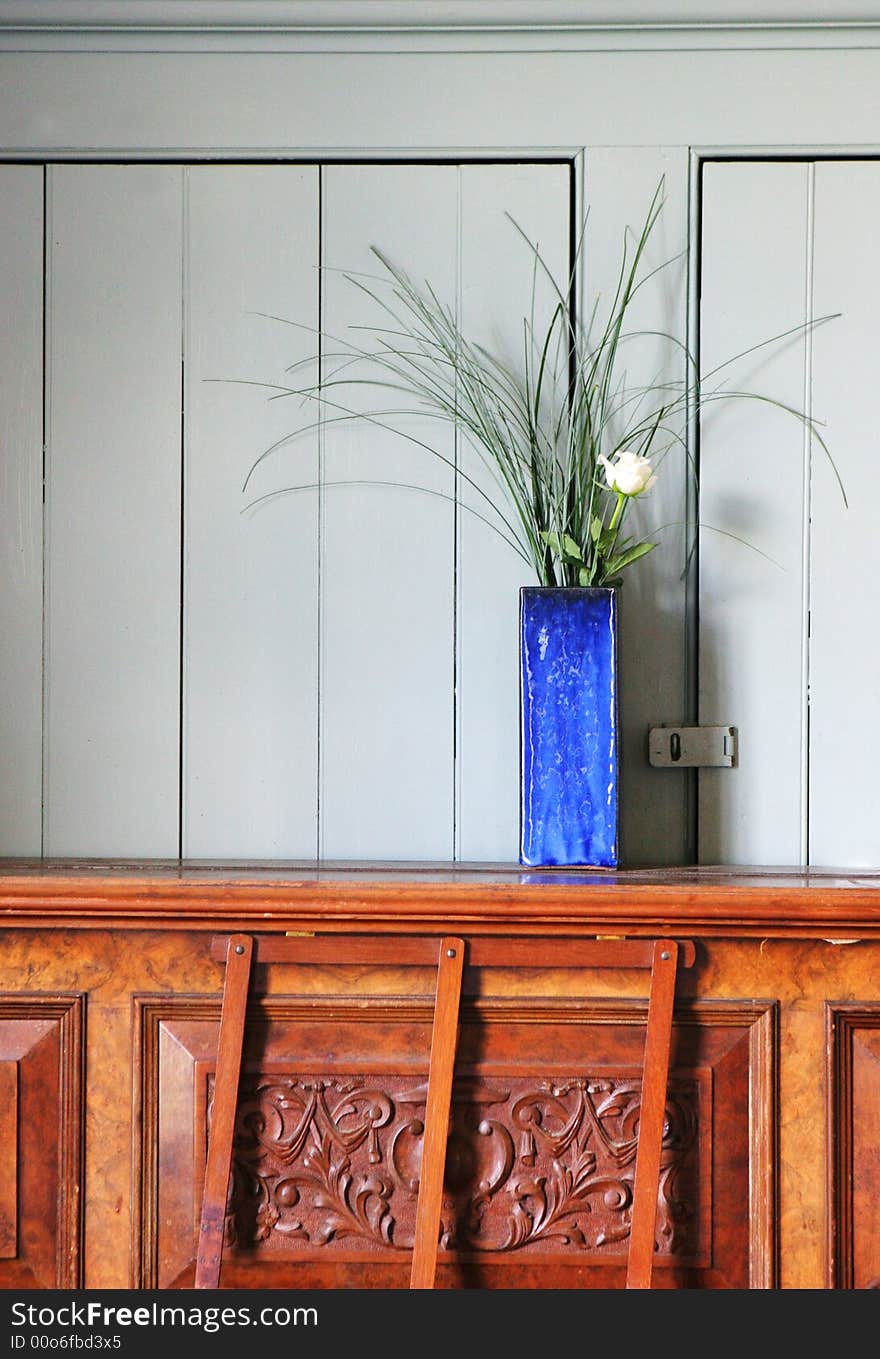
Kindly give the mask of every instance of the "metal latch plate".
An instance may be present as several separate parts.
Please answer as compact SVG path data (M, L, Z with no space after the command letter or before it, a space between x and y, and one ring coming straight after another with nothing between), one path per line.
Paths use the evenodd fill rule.
M692 767L734 767L737 761L738 733L735 727L725 725L688 727L666 726L651 728L649 734L649 762L652 766L669 768Z

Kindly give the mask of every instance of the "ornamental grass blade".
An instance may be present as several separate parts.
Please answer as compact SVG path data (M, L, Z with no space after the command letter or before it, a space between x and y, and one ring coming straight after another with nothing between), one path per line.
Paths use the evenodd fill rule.
M658 180L640 231L624 230L619 263L607 312L597 296L587 319L580 316L575 303L587 242L587 213L583 216L566 277L557 280L538 248L515 219L506 215L531 255L531 289L522 315L521 352L514 366L463 332L454 306L443 302L428 279L421 285L378 246L371 247L381 273L334 270L371 303L376 319L341 338L320 331L317 354L290 366L293 373L309 362L318 364L319 381L300 387L263 383L272 400L298 399L316 404L316 421L273 442L252 464L244 483L246 490L256 469L308 430L346 420L368 422L407 441L414 451L436 458L454 472L457 486L476 498L473 507L456 491L457 502L496 532L545 585L606 583L649 554L657 543L620 536L624 519L637 512L641 489L610 495L605 471L634 457L654 472L676 454L696 512L683 566L687 574L697 551L699 520L699 468L687 432L705 408L718 401L754 400L801 422L828 458L846 505L844 483L814 416L760 391L727 389L722 378L738 362L834 319L832 314L799 324L748 347L700 376L692 349L673 333L631 326L631 304L681 253L651 265L647 251L665 202L665 180ZM489 481L467 474L460 461L404 426L411 417L427 415L452 425L479 459ZM631 382L628 358L640 341L662 344L666 357L650 382ZM371 389L394 393L400 404L361 409L360 394ZM297 489L298 483L257 498L251 505ZM413 490L416 480L394 483Z

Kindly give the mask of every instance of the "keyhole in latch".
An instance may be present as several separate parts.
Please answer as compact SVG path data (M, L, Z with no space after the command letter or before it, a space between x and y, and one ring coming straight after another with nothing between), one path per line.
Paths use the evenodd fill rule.
M681 738L679 732L673 732L670 737L670 758L674 761L680 760L681 756Z

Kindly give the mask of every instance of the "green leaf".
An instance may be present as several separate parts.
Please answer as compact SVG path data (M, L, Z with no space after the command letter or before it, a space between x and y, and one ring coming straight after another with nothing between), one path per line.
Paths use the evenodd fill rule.
M560 535L551 531L542 531L540 537L562 560L579 562L583 561L582 553L577 543L567 534Z
M646 555L658 545L651 542L643 542L632 547L627 550L608 559L605 565L605 576L618 572Z
M578 582L579 586L586 587L592 585L592 571L587 567L585 566L580 569L578 576Z
M614 546L616 538L616 531L603 526L602 522L598 516L594 516L591 522L591 536L596 545L597 551L602 555Z

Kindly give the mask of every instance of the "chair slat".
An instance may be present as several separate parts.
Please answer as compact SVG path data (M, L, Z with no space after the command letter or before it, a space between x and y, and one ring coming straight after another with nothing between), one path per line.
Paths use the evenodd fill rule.
M213 1100L196 1265L195 1287L217 1289L219 1280L236 1108L253 946L253 941L248 935L229 937L226 947L226 966Z
M661 1163L662 1140L664 1127L678 949L674 941L657 941L652 948L654 954L645 1038L641 1099L626 1282L627 1289L651 1287Z
M638 937L616 938L501 936L367 935L327 933L311 935L216 935L211 942L211 957L226 964L217 1063L196 1266L195 1288L218 1288L247 1003L252 963L410 965L437 968L423 1143L410 1288L434 1288L439 1241L443 1187L464 968L515 968L632 969L651 970L644 1052L643 1080L626 1281L626 1288L651 1288L677 968L693 966L696 952L692 941Z
M462 976L465 948L463 939L445 936L440 943L437 983L429 1072L410 1288L433 1289L438 1251L444 1176L458 1028Z

